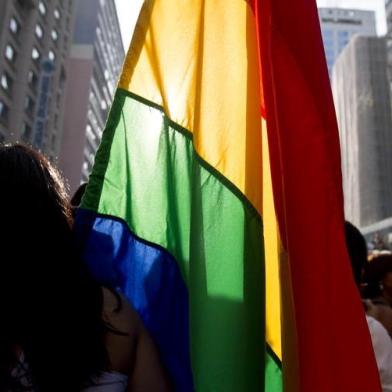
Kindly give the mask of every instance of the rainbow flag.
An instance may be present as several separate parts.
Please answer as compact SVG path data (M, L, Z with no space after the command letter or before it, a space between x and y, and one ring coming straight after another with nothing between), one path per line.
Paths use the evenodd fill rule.
M379 380L363 310L353 280L345 247L338 134L314 0L146 0L140 15L78 218L78 230L85 246L86 258L97 278L123 292L140 314L155 341L177 391L286 391L317 392L380 391Z

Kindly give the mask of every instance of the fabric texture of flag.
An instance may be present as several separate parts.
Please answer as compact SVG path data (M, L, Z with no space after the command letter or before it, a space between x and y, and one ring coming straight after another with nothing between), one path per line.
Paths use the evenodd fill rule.
M97 279L122 291L138 311L156 343L165 365L178 391L283 391L319 392L334 391L380 391L378 376L365 319L352 277L344 243L339 143L314 0L255 1L233 0L146 0L141 11L93 169L77 220L77 232L84 243L86 259Z

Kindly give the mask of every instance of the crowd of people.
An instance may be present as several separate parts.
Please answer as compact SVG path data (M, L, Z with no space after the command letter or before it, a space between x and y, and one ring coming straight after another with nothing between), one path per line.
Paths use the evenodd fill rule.
M392 254L388 254L382 253L377 256L369 257L367 246L365 239L358 229L350 223L346 222L345 227L347 247L352 266L354 277L361 295L375 355L377 364L379 371L383 392L392 392L392 280Z

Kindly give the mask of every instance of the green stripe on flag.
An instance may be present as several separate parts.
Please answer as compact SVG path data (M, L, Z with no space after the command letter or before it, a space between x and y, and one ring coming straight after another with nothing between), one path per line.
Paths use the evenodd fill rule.
M265 375L265 392L283 392L282 378L281 362L271 353L269 349L266 352Z
M196 391L262 391L264 387L265 355L264 348L264 266L262 242L262 222L256 211L235 187L199 157L194 150L190 133L169 120L159 107L129 93L118 89L98 153L83 206L101 213L116 216L126 221L130 229L141 238L166 248L177 260L189 292L190 311L192 364Z

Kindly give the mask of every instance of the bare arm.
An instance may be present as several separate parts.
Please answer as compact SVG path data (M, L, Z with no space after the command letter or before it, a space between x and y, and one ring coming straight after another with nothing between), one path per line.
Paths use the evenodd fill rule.
M174 389L170 387L167 375L160 360L158 352L154 343L138 314L123 296L121 296L121 309L118 311L114 310L118 307L118 301L111 291L103 288L104 300L104 320L116 331L123 332L122 334L112 333L108 333L106 339L106 346L108 351L111 369L129 375L127 392L168 392Z
M155 344L140 320L139 318L139 328L138 332L135 363L132 374L130 376L127 392L168 392L172 390L169 384L168 378L162 365Z

